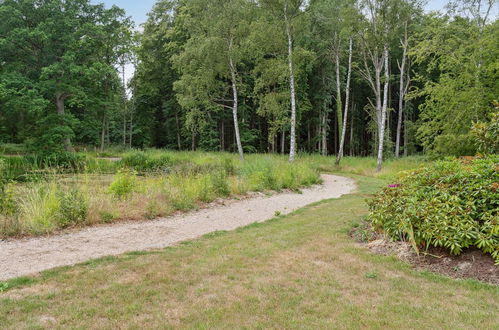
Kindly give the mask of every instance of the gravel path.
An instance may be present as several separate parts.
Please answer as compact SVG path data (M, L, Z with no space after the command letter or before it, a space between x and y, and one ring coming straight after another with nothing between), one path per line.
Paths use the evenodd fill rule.
M326 199L339 197L354 190L356 185L352 179L331 175L323 175L323 185L316 186L303 190L301 194L289 192L277 194L270 196L261 196L239 201L233 201L227 204L146 222L133 222L87 228L74 232L45 237L14 240L0 241L0 281L20 276L32 274L48 269L60 266L71 265L104 256L121 254L125 252L165 247L185 240L192 239L213 231L222 230L232 230L256 222L262 222L275 216L276 211L286 214L312 203Z

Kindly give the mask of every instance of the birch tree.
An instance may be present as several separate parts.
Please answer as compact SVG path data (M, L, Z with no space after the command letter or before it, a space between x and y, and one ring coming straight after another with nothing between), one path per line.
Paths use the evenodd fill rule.
M406 71L407 62L408 44L408 34L407 27L408 23L406 22L404 25L404 36L401 40L402 52L402 57L401 61L398 66L400 74L399 81L399 92L398 115L396 135L395 157L399 158L400 153L401 135L403 119L403 115L405 96L407 93L409 86L410 80Z
M364 0L362 3L362 9L365 16L365 23L362 31L360 35L360 41L363 66L359 71L368 83L374 94L375 102L371 104L375 111L375 117L377 129L377 163L376 170L380 171L382 167L385 137L386 120L388 107L388 94L390 79L390 69L389 62L390 58L389 39L392 26L391 18L393 17L393 11L396 7L394 5L395 1L389 0Z
M192 0L185 9L191 35L185 46L184 51L175 58L176 66L182 74L179 80L175 84L175 88L178 94L179 103L185 108L193 108L197 111L201 110L208 111L214 107L218 107L230 109L232 113L237 149L241 160L244 160L244 153L240 135L238 114L240 77L238 73L238 68L243 58L246 39L250 31L249 26L252 13L252 4L245 0L209 0ZM231 84L227 85L223 78L228 79Z
M262 0L262 2L271 12L274 16L283 20L286 37L287 41L288 61L289 85L290 93L291 118L290 121L290 146L289 161L292 162L295 160L297 148L296 133L296 128L297 124L296 120L297 116L297 109L295 77L295 70L293 60L293 23L295 19L302 11L302 6L306 0Z
M350 88L352 68L353 44L353 38L350 36L349 41L348 62L347 77L345 92L345 103L344 108L343 123L341 133L339 150L337 156L336 161L336 165L338 165L343 157L344 152L344 148L347 124L348 120L348 114L350 95Z

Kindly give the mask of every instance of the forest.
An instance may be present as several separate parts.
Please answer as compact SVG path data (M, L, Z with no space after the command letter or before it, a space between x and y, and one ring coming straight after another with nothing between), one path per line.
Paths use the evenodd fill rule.
M47 156L74 150L104 150L108 148L155 148L238 152L241 158L250 153L284 153L292 160L297 152L317 153L336 156L338 163L343 155L376 156L379 169L383 159L410 155L453 156L474 155L480 148L475 139L494 118L499 92L499 27L496 2L492 0L458 0L449 2L444 12L427 12L420 0L159 0L152 9L145 24L137 27L121 8L93 4L88 0L3 0L0 9L0 143L21 145L29 152ZM125 68L134 66L132 79L125 78Z

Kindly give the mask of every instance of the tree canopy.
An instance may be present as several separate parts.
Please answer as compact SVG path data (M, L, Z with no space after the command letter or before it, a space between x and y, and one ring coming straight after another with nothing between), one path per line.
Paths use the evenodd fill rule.
M490 121L499 93L499 29L496 2L491 0L452 0L443 12L424 12L422 3L414 0L159 0L151 10L147 21L138 31L122 9L93 4L88 0L4 0L0 5L0 142L26 144L34 151L44 153L72 150L74 146L124 145L130 147L218 150L239 152L242 159L247 152L289 152L291 161L296 151L338 155L338 163L343 154L378 157L378 167L386 157L425 153L435 155L467 155L477 153L479 146L471 130L475 123ZM127 83L123 74L126 64L135 66L135 76Z

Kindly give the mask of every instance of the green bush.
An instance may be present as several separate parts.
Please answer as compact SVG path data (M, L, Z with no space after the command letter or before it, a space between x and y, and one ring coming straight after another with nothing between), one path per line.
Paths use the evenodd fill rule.
M475 142L473 137L469 134L462 134L458 135L448 134L443 134L436 137L434 141L434 148L432 152L435 156L470 156L475 155L477 150Z
M133 192L137 190L138 184L137 174L136 171L123 169L124 170L119 170L110 186L108 187L109 192L119 199L125 199Z
M226 197L230 195L231 191L229 184L227 175L225 171L220 170L210 175L212 189L216 195Z
M5 162L0 158L0 214L7 215L11 215L15 213L16 208L16 204L14 198L14 193L13 186L9 183L9 179L7 173L7 166Z
M58 219L59 227L63 228L71 225L83 223L86 220L88 212L88 204L83 195L76 189L71 190L67 192L60 192L60 206Z
M135 151L124 155L120 162L120 165L134 170L138 172L160 172L164 173L169 172L171 168L173 163L173 159L171 155L167 153L157 153L155 154L142 151Z
M491 115L491 121L487 123L479 122L474 124L471 131L472 136L475 138L478 149L480 153L490 154L499 153L499 112L496 112ZM499 108L499 103L497 103L496 108Z
M397 184L390 185L368 202L370 210L369 218L375 228L384 232L393 239L410 241L416 249L433 246L447 248L452 254L459 255L465 248L474 247L492 255L499 264L499 156L494 156L484 159L469 159L439 161L425 167L401 175Z
M4 143L6 144L0 144L0 154L13 155L17 155L26 153L26 149L24 145L20 144Z

